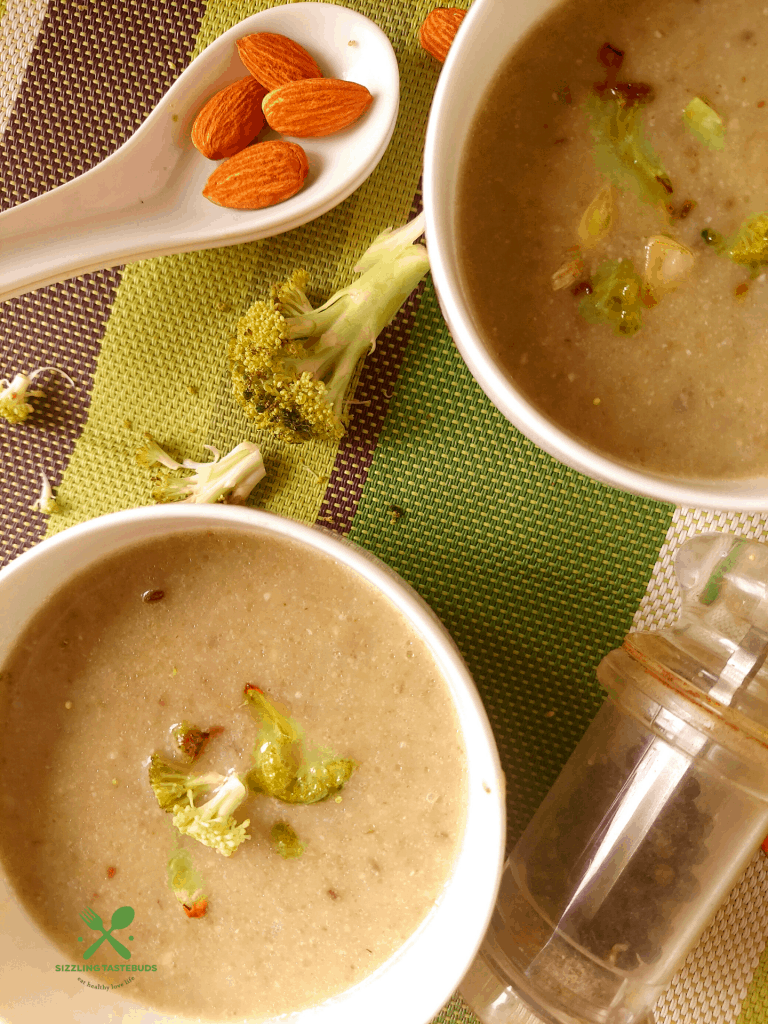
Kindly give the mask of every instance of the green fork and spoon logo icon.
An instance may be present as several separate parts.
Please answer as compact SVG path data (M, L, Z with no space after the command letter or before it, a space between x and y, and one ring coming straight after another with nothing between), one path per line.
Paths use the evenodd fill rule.
M105 928L102 919L89 906L79 915L83 921L90 929L101 932L101 936L83 952L83 959L88 960L105 940L109 942L119 955L127 960L131 958L131 953L119 940L114 937L113 932L127 927L133 922L135 914L134 909L129 906L123 906L116 909L112 915L109 929Z

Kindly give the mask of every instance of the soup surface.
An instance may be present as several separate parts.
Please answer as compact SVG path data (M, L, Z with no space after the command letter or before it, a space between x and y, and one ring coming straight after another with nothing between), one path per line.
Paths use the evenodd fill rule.
M749 269L723 254L715 240L732 238L749 217L768 211L768 9L764 0L645 0L569 0L539 24L510 56L484 101L463 156L458 227L463 269L475 316L498 361L528 397L550 419L597 450L633 466L688 479L731 478L768 473L768 237L763 246L765 263ZM649 238L668 234L694 254L693 267L676 288L657 300L643 293L641 328L630 336L619 334L610 323L589 322L587 291L605 260L629 261L642 278ZM606 142L607 124L595 115L595 85L609 81L603 44L623 54L617 80L652 87L642 100L638 119L646 145L666 171L671 188L665 204L636 194L634 174L614 174L597 142ZM585 246L578 232L587 208L612 181L612 220L605 234ZM704 101L724 123L724 139L707 140L693 132L682 111L695 99ZM573 258L575 245L584 267L567 286L554 290L553 275Z
M156 969L115 974L107 965L126 965L106 941L87 961L101 968L87 979L96 985L131 981L125 995L162 1010L204 1017L257 1019L302 1007L351 986L384 962L412 933L438 898L452 867L464 827L466 804L465 752L449 691L427 648L385 598L331 558L273 537L200 531L131 547L68 583L40 614L4 666L0 699L3 721L0 851L9 876L30 912L72 963L83 964L85 947L101 936L80 919L88 906L108 925L116 908L129 906L136 912L130 927L114 931L135 962ZM148 785L147 760L154 751L174 757L171 728L184 719L212 732L193 772L249 770L258 729L242 698L246 684L257 684L303 728L308 742L358 763L340 794L311 805L288 804L260 793L250 795L234 817L250 820L249 837L229 858L177 832ZM180 848L189 851L209 904L204 916L188 918L168 883L168 858ZM277 821L290 823L306 849L298 858L284 860L269 837Z

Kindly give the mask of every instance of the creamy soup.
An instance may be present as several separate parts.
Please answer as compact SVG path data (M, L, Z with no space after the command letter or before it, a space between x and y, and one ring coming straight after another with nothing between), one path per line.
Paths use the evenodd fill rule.
M130 963L105 940L87 960L100 970L87 978L94 984L130 982L123 993L155 1008L205 1017L257 1019L306 1006L353 985L383 963L411 935L439 897L453 865L464 826L466 803L465 753L449 690L427 648L388 600L331 558L277 538L202 530L129 548L68 583L31 625L3 668L0 818L0 851L9 876L25 905L62 952L62 961L84 965L84 950L102 935L80 919L89 907L108 929L115 909L133 907L133 921L113 933L131 957ZM183 719L212 733L191 770L247 773L259 727L243 701L244 688L259 685L304 730L306 742L358 764L345 786L322 802L300 806L255 792L234 812L237 820L249 819L249 837L228 857L179 833L149 787L147 763L153 752L177 760L171 729ZM190 855L208 903L203 916L189 918L169 885L167 864L180 848ZM270 837L277 821L289 824L305 848L300 857L283 858Z
M768 472L768 237L762 244L763 261L751 266L737 263L723 251L747 219L768 211L768 10L764 0L648 0L570 0L535 27L510 56L485 99L463 156L459 209L459 243L474 314L499 364L542 412L571 434L626 464L688 479L740 477ZM616 151L606 157L607 115L598 113L612 77L638 105L637 129L669 188L637 190L637 170L616 169ZM608 261L634 268L640 280L640 330L622 335L611 322L596 322L589 291ZM668 235L692 254L691 266L664 295L644 292L648 239ZM612 181L610 226L603 232L596 213L585 245L579 230L588 207ZM650 88L632 96L626 83Z

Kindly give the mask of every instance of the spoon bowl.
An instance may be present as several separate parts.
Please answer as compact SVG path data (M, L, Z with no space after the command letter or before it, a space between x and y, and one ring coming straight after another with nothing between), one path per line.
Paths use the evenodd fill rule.
M395 126L399 103L399 78L396 57L385 34L365 16L335 4L307 2L276 7L246 18L218 38L191 63L136 132L116 152L89 171L54 190L0 214L0 301L64 279L139 259L237 244L275 235L305 224L338 205L365 181L384 154ZM211 95L248 74L237 53L236 40L257 31L285 34L308 50L326 76L355 81L369 88L374 101L361 119L342 132L322 138L296 139L308 156L309 172L302 189L295 196L274 206L250 211L221 208L203 197L202 188L218 163L204 158L193 145L189 134L196 115ZM267 130L259 138L278 137Z

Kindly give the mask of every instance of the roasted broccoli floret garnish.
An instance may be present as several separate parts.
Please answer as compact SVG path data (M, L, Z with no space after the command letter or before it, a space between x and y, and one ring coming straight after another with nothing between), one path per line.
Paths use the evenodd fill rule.
M360 359L373 350L377 338L427 271L429 264L426 247L413 243L424 231L423 214L400 228L379 234L354 269L362 275L349 286L336 292L327 302L314 310L305 293L307 274L298 269L287 282L273 288L270 301L256 301L239 322L229 353L234 395L259 428L268 429L287 442L339 439L345 429L345 397Z
M35 410L28 398L42 397L45 391L38 389L30 390L31 384L38 375L47 371L57 372L67 380L70 385L74 387L74 383L65 372L54 367L41 367L28 374L21 372L16 374L12 380L0 379L0 419L5 419L8 423L15 424L22 422Z
M187 459L179 463L160 447L150 434L144 434L145 439L136 456L139 464L153 469L153 497L158 502L214 503L223 502L243 505L255 486L266 475L263 460L257 444L246 441L235 447L228 455L221 457L219 451L211 446L203 446L213 453L212 462L198 463ZM182 476L176 471L191 470L188 475Z
M244 777L252 790L270 795L285 802L307 804L318 802L341 789L355 771L356 764L353 760L340 758L325 750L311 756L307 753L301 728L292 719L280 712L259 687L247 686L245 690L246 702L260 727L253 751L254 766Z
M192 762L198 757L210 736L210 731L203 731L193 724L186 721L182 722L172 727L171 732L175 743L183 759L188 762Z
M248 789L236 774L227 777L210 798L200 805L195 805L191 791L187 795L188 802L174 806L173 823L178 830L227 857L232 855L242 842L250 838L247 832L249 818L239 824L234 818L233 813L248 796Z

